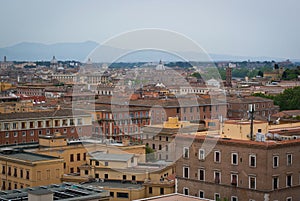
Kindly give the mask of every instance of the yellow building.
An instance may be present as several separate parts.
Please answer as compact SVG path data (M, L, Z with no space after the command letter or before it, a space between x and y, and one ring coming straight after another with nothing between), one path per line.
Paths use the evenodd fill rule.
M250 138L250 134L251 122L247 120L228 120L224 122L223 126L223 130L221 134L221 137L225 138L229 138L245 140L249 140ZM268 131L268 122L264 121L262 121L254 120L253 125L253 135L256 135L256 133L262 133L266 134Z
M33 107L33 103L29 101L25 101L23 102L8 102L0 103L0 113L9 113L26 112L32 112L34 111Z
M51 156L58 157L64 159L64 173L66 174L79 173L80 171L79 167L83 165L88 163L87 153L98 151L102 151L110 153L114 153L125 154L129 153L134 154L137 158L137 162L145 162L145 145L135 145L131 146L124 144L111 144L100 144L99 142L90 140L74 141L67 142L67 136L59 133L55 133L54 135L39 135L39 148L30 151Z
M129 200L165 194L174 193L175 189L175 184L174 171L174 165L163 161L159 161L151 163L137 163L137 157L133 154L114 154L103 152L95 152L89 154L87 157L90 162L86 165L80 167L80 177L93 178L95 182L88 183L87 185L97 186L110 191L111 199L112 201L117 200Z
M1 82L0 83L0 92L5 91L12 88L12 84L11 83Z
M7 148L0 151L0 162L1 172L0 177L2 190L8 190L21 188L38 186L43 185L48 185L52 184L61 183L61 178L63 174L63 159L58 159L60 158L50 156L27 152L20 150L16 150Z

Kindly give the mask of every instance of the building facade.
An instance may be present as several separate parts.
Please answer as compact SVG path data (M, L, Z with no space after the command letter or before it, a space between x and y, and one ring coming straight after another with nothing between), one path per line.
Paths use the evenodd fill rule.
M61 179L63 174L63 159L55 157L39 154L21 151L21 150L6 149L1 151L0 156L0 162L1 172L0 177L2 190L10 190L29 187L44 185L57 184L61 183Z
M282 141L273 141L259 142L246 140L242 140L210 138L203 136L196 136L191 146L184 143L191 136L183 135L176 138L176 153L181 154L180 158L176 164L176 173L178 181L178 192L203 198L216 199L227 199L232 201L243 200L255 201L268 200L283 200L290 201L299 199L299 175L300 161L295 159L299 157L300 140Z
M78 112L66 109L58 109L53 111L37 112L28 112L5 114L1 114L0 119L0 144L16 144L25 143L38 142L38 135L50 135L59 132L66 135L68 139L77 139L82 136L88 135L89 136L91 135L92 127L91 115L83 112Z

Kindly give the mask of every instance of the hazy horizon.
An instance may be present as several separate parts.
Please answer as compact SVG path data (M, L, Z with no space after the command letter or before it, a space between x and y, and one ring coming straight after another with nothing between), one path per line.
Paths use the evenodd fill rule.
M48 44L64 42L73 42L94 41L101 44L108 39L127 31L146 28L166 29L180 33L194 40L209 53L253 57L270 57L296 59L300 58L300 27L297 14L300 7L300 2L296 0L290 0L286 2L275 0L258 1L258 0L243 2L236 0L219 1L215 0L207 1L202 0L198 1L142 1L135 0L129 1L104 1L92 0L88 1L68 0L62 2L55 0L36 1L32 0L23 1L19 0L1 0L0 21L2 25L0 43L0 47L8 47L23 42L30 42Z

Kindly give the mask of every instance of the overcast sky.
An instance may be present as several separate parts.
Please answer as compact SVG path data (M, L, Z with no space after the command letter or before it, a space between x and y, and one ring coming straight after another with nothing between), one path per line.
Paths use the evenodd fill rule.
M110 1L91 0L0 0L0 47L10 46L20 42L39 42L47 44L61 42L79 42L90 40L101 43L117 34L134 29L149 28L162 28L178 32L187 36L198 43L207 51L211 53L247 56L263 56L293 58L300 58L300 25L299 20L300 0L198 0L192 1L180 0L131 0Z

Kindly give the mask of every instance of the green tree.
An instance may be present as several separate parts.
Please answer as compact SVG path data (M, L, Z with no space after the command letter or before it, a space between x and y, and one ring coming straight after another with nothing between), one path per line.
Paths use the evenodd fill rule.
M155 161L155 151L147 145L146 146L146 161L149 162Z

